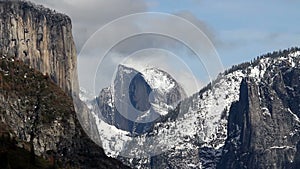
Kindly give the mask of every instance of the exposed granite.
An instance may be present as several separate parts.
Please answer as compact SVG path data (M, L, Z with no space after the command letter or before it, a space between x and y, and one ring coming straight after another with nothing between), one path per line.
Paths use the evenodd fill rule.
M73 40L71 20L67 15L56 13L52 10L23 1L0 1L0 53L8 57L12 57L16 59L22 60L31 67L38 70L44 74L48 74L63 90L71 96L72 92L78 93L77 69L76 63L77 59L75 45Z

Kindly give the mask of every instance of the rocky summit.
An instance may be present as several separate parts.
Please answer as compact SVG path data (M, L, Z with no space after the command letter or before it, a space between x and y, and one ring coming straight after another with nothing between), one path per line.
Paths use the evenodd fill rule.
M139 134L144 133L150 130L154 123L160 121L164 116L168 116L170 110L174 109L178 102L186 97L184 90L168 73L156 68L146 68L145 70L139 71L123 65L119 65L113 85L100 91L99 97L96 98L97 106L99 106L99 117L107 123L123 130L128 131L133 134Z

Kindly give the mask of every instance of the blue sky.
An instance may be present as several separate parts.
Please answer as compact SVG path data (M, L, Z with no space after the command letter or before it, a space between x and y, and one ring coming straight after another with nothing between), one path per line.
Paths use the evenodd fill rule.
M274 0L256 1L243 1L233 0L227 1L217 0L213 1L203 0L187 0L183 1L175 0L153 1L147 0L151 5L149 10L159 12L176 13L182 11L188 11L192 13L200 20L206 23L211 30L218 41L216 44L216 48L225 67L251 60L258 55L271 51L288 48L294 46L300 46L300 13L299 9L300 5L300 1L293 0L283 1Z

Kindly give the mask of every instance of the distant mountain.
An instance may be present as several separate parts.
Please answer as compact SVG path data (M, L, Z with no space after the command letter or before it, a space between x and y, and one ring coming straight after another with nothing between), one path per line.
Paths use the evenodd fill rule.
M113 85L102 90L96 99L100 111L99 117L107 123L123 130L128 131L133 134L140 134L149 131L155 122L161 120L161 117L167 116L170 110L174 109L178 102L186 97L186 95L182 87L167 73L161 70L154 68L148 68L140 72L134 69L123 65L119 65Z

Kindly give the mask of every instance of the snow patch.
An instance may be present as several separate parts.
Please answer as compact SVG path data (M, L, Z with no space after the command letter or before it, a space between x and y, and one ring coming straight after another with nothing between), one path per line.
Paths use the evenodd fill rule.
M114 126L110 125L106 123L102 120L93 112L91 112L96 122L98 131L101 135L102 147L105 151L108 156L113 157L117 157L119 153L123 150L125 143L130 140L132 139L128 136L129 134L130 133L119 129L118 129Z
M287 146L273 146L268 149L295 149L295 147Z
M299 117L295 114L288 108L289 113L291 114L296 121L300 123L300 121Z
M266 116L271 117L271 115L269 109L266 107L262 107L264 108L261 108L263 116Z
M149 85L150 85L152 89L157 89L162 92L166 93L170 91L171 89L175 87L175 80L170 77L169 75L162 71L158 69L154 68L150 68L142 71L140 72L144 75L143 76Z
M290 57L296 57L300 55L300 51L295 51L297 52L293 52L288 55Z

